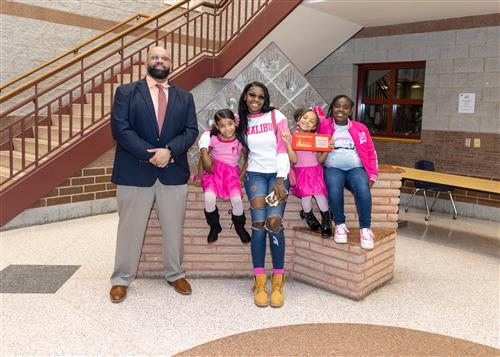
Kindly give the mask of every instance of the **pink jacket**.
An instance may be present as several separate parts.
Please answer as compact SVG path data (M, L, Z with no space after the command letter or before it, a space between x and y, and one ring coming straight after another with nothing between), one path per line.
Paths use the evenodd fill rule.
M368 175L369 180L374 181L378 178L378 164L376 151L368 129L364 124L356 121L348 120L348 130L353 139L359 157ZM320 122L318 133L323 134L333 135L334 131L333 118L327 118Z

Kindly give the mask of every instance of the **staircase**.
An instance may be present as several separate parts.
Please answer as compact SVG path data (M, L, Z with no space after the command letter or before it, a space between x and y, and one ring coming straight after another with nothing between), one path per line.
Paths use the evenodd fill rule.
M117 86L143 78L146 72L143 64L150 47L161 45L172 53L173 65L171 79L177 85L189 90L208 77L222 77L302 1L258 0L227 0L211 2L183 0L168 8L115 35L104 42L54 68L45 71L33 79L12 89L16 81L1 87L0 106L0 226L4 224L38 200L76 171L91 162L114 145L111 133L109 121L114 92Z

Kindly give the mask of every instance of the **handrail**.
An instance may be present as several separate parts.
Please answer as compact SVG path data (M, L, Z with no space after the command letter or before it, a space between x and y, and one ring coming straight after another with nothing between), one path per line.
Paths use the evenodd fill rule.
M116 24L108 29L93 37L89 39L60 55L55 57L48 61L23 74L16 78L0 86L0 91L23 79L48 66L71 54L75 54L82 48L99 39L104 36L129 22L134 19L138 20L139 18L143 17L147 18L150 16L142 13L138 13Z
M206 9L206 2L197 2L191 7L192 0L183 0L170 7L113 36L105 41L66 61L2 96L2 102L14 97L12 104L3 106L5 110L0 115L0 119L7 119L6 125L0 129L0 150L3 170L0 174L0 187L7 187L13 178L19 178L53 158L54 153L76 144L108 121L115 87L143 77L143 64L150 47L162 44L178 55L172 59L172 75L174 79L193 64L215 56L222 51L233 38L269 4L270 0L224 0ZM171 12L186 4L180 12Z
M226 3L221 7L199 7L199 0L179 3L183 8L140 28L126 37L122 37L112 44L89 57L80 57L79 62L42 82L35 82L33 86L2 105L0 139L0 224L4 224L46 194L79 168L83 167L114 145L110 128L110 114L117 86L143 79L146 71L144 63L148 52L153 46L165 46L172 54L172 81L188 90L208 76L222 76L249 51L273 28L300 4L300 0L217 0L217 4Z
M77 56L65 63L37 77L5 94L0 96L0 103L2 103L39 82L40 82L57 73L78 62L82 59L91 55L119 39L152 22L157 19L191 1L192 0L182 0L151 16L145 20L127 29L96 46ZM231 0L224 0L217 4L213 4L209 2L202 2L196 5L195 8L202 6L210 7L215 10L217 10L224 7Z

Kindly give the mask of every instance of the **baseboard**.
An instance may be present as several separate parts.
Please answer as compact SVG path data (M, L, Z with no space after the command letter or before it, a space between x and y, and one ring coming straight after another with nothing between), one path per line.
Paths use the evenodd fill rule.
M24 211L11 220L0 229L2 231L17 228L54 222L77 218L107 213L116 212L117 210L116 197L102 199L58 205L28 209Z

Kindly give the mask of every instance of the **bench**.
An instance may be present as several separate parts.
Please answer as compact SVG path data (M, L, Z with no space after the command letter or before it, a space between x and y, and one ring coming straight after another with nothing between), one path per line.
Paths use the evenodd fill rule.
M337 244L331 239L325 239L307 230L305 221L300 219L299 214L301 208L299 198L289 197L284 219L286 242L285 270L289 277L333 292L357 300L362 299L375 289L390 280L393 276L396 234L401 174L391 166L381 166L379 179L372 189L373 206L372 215L372 225L375 235L375 248L371 251L365 251L359 245L359 238L357 216L353 195L345 190L345 208L348 226L351 231L348 244ZM218 202L223 230L219 235L219 241L208 246L206 239L209 229L204 217L203 206L204 202L202 189L190 184L184 230L184 245L185 249L184 266L189 277L250 277L252 269L250 246L242 244L230 224L230 215L224 213L230 209L230 202ZM160 225L153 209L152 209L144 243L137 277L152 278L162 277L163 269ZM244 203L247 216L247 230L251 226L248 212L249 204L245 198ZM266 268L271 270L271 256L267 249Z

